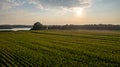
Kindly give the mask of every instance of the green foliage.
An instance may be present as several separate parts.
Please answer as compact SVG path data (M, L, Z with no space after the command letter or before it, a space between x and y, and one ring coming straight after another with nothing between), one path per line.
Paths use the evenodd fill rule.
M46 27L41 24L40 22L36 22L33 26L34 27L30 30L42 30L46 28Z
M26 31L8 32L0 32L0 67L42 67L119 67L120 65L120 32L116 31L98 31L78 30L44 30L40 31Z

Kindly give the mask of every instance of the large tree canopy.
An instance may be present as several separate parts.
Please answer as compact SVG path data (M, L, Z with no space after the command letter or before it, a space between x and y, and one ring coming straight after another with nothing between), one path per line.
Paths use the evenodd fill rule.
M44 28L44 27L40 22L36 22L33 26L34 27L30 30L40 30Z

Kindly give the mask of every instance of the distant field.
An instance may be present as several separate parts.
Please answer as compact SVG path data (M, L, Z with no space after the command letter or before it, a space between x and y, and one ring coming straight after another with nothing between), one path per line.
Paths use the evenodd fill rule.
M27 31L5 32L0 32L0 67L6 67L4 66L11 67L30 67L28 66L33 67L120 67L120 31L100 31L94 30L96 31L80 30L43 30L41 31Z

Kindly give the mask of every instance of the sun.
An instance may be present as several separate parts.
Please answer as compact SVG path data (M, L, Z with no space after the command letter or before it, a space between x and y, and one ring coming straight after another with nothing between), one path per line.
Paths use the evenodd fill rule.
M76 9L75 12L77 16L81 16L83 13L83 8L78 8L80 9Z

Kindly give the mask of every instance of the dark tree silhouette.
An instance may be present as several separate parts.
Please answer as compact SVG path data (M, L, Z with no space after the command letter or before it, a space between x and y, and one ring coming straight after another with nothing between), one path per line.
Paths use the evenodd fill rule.
M44 27L40 22L36 22L33 26L34 27L30 30L40 30L44 29Z

